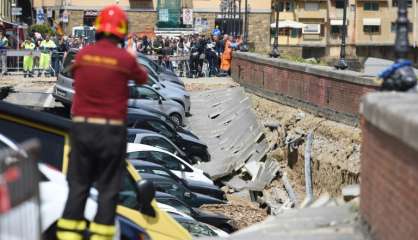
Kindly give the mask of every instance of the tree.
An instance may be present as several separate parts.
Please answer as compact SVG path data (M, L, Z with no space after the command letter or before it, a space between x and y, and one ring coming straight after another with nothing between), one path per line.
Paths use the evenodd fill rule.
M29 33L32 34L36 32L37 32L45 36L45 34L53 35L53 31L51 27L46 24L34 24L36 25L32 25L28 30Z

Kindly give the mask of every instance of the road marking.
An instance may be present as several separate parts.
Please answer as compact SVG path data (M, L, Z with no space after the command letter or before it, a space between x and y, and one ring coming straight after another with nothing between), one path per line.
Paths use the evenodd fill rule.
M53 86L49 88L46 93L48 94L48 96L45 101L43 105L44 109L45 108L51 107L51 105L53 102L54 98L52 94L53 90Z

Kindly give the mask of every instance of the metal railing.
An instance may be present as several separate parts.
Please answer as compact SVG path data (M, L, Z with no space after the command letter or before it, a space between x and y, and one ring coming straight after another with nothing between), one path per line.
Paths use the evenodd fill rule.
M4 50L0 52L0 57L6 55L7 59L6 64L8 74L9 73L23 73L23 58L26 56L34 56L33 63L33 71L40 71L39 64L39 59L42 51L36 50L31 51L29 50ZM64 56L64 52L51 51L51 59L49 68L49 72L55 75L59 70L63 61ZM1 67L1 61L0 63L0 69Z
M41 238L40 213L39 178L39 174L36 161L39 152L40 146L37 141L30 141L25 143L21 147L22 151L17 152L15 151L2 149L0 153L0 240L24 240L29 239L38 240Z

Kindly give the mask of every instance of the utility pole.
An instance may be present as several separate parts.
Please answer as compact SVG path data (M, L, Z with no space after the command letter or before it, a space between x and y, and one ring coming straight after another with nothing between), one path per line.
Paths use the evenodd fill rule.
M240 47L240 51L244 52L248 52L249 51L248 40L248 0L245 0L244 24L244 29L243 44L241 48Z
M413 69L411 61L407 59L407 55L410 49L408 37L408 28L409 22L407 14L407 0L398 0L398 17L396 23L396 29L395 52L397 59L395 63L390 67L378 76L383 79L381 90L409 91L409 90L413 89L417 92L416 84L417 86L417 77Z
M275 12L275 31L275 35L274 42L272 50L270 54L270 57L274 58L278 58L280 56L279 49L278 39L279 25L279 4L278 0L276 0L273 5L272 8Z
M345 60L346 54L345 50L346 46L347 25L346 23L347 5L347 1L349 0L343 0L344 3L343 8L343 25L341 31L341 41L340 54L340 58L336 65L335 66L336 69L339 69L344 70L348 68L348 66Z

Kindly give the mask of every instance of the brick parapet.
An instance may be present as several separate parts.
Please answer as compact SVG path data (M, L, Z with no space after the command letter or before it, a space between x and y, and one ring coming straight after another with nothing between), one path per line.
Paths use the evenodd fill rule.
M249 91L275 101L298 108L301 108L317 115L325 117L329 119L346 123L352 125L357 125L359 116L358 111L361 97L368 92L375 91L377 87L376 83L371 79L363 76L359 73L351 71L338 71L329 67L309 64L299 63L281 59L272 59L262 55L254 53L247 53L235 52L232 64L232 75L233 79L243 85Z

